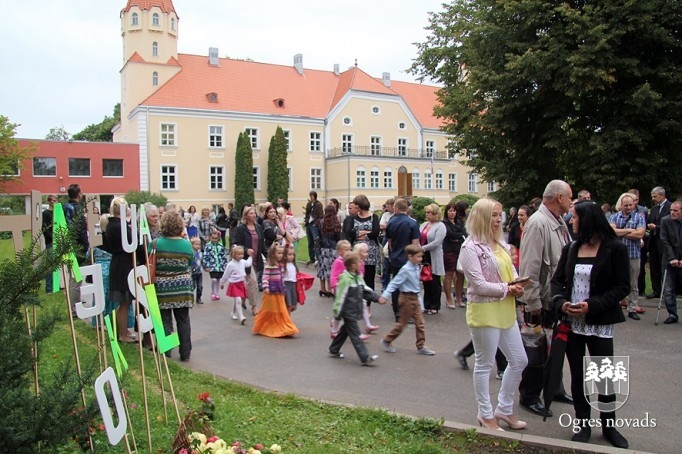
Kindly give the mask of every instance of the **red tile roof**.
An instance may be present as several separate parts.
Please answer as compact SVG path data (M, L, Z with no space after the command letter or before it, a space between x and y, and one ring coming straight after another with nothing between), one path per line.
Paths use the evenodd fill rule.
M319 118L325 118L349 90L354 90L402 96L423 127L437 128L443 124L441 120L433 117L432 110L435 104L437 87L411 83L392 81L392 87L385 87L381 80L373 78L357 67L353 67L338 76L331 71L305 69L302 76L291 66L221 58L218 66L210 66L208 56L179 54L177 59L182 70L141 103L146 106L173 107L195 109L212 110ZM207 98L207 93L217 93L218 103L210 103ZM275 99L284 99L284 107L277 107Z
M130 10L134 5L142 10L149 10L153 7L158 7L165 13L175 12L172 0L128 0L127 4L121 12L126 12Z
M137 52L133 52L135 53L130 57L128 61L133 62L145 62L144 58Z

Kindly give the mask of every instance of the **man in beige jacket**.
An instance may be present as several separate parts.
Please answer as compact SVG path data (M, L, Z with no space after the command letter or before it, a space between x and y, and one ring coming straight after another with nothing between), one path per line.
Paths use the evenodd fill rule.
M543 194L543 201L538 211L531 216L526 223L521 241L520 276L530 277L532 281L525 288L524 296L519 299L525 304L526 317L530 316L534 323L540 322L547 327L551 326L551 320L547 313L550 296L550 281L555 271L560 258L562 249L570 240L569 230L563 218L571 207L572 191L570 185L561 180L553 180L547 185ZM521 405L535 414L551 416L551 412L546 410L540 399L543 383L543 367L529 367L525 369L519 388ZM572 402L572 398L566 394L562 384L559 388L555 401Z

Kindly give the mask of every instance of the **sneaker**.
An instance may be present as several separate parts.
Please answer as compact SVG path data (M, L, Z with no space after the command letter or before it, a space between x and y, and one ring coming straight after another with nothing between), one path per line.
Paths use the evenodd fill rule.
M380 342L381 346L385 349L384 350L390 353L395 353L396 351L395 347L389 342L386 342L386 341L382 339Z
M504 371L497 371L496 377L498 380L502 380L503 378Z
M345 355L343 353L339 352L334 353L334 352L329 351L329 355L334 358L340 359L344 359L345 357Z
M242 325L245 325L246 317L242 317L240 321L241 326Z
M366 334L372 334L372 332L377 331L379 328L379 326L375 325L370 325L372 326L367 326L365 330Z
M377 355L370 355L362 364L363 366L367 366L370 365L378 359L380 357Z
M435 355L435 351L432 350L427 347L423 347L418 349L417 348L417 353L422 355L431 356Z
M200 298L197 302L197 304L204 304L204 303Z
M364 341L370 338L370 336L366 334L363 334L359 336L360 340Z
M231 316L232 320L237 320L238 318L238 316L234 313L232 313Z

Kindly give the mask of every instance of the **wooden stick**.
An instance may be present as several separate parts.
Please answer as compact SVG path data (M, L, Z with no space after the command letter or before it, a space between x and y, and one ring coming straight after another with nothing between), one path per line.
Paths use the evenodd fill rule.
M127 394L124 388L121 393L124 403L124 408L127 420L128 420L128 425L132 439L133 443L134 452L138 452L136 441L134 434L134 431L128 408L127 398ZM126 435L126 444L128 444L127 433Z
M146 378L143 352L144 348L142 343L143 337L141 331L138 334L138 349L140 365L140 370L142 378L142 383L143 399L145 414L145 418L147 433L149 451L152 452L153 449L152 444L148 402L147 393ZM135 286L135 311L136 317L135 317L139 325L139 318L140 312L139 310L137 284ZM134 252L132 255L134 279L134 282L137 283L136 256Z
M75 327L71 310L70 279L74 279L73 275L67 277L67 268L65 264L62 268L62 272L63 278L66 284L65 288L67 311L72 339L75 361L79 379L82 383L82 374L79 355L75 330ZM83 408L87 407L84 387L81 387L81 395ZM94 451L94 443L91 435L89 433L88 437L91 451Z
M35 390L36 396L39 395L38 363L38 358L37 343L34 339L32 350L33 360L33 370ZM33 310L34 326L32 330L29 314L27 306L25 308L25 316L27 328L29 336L32 336L35 330L36 316L36 309L34 305Z
M169 372L167 361L165 354L162 357L164 364L166 372L167 377L169 382L169 387L175 408L178 424L181 424L182 422L179 411L176 397L174 391L173 385L170 373Z

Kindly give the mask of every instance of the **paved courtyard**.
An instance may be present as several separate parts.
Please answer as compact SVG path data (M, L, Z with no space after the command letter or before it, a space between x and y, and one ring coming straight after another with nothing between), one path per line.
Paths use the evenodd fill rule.
M378 342L391 327L393 316L390 306L372 305L373 322L382 328L366 342L370 352L380 357L373 367L362 367L349 341L344 345L345 360L336 360L327 356L332 299L318 296L318 280L308 294L308 301L292 314L300 332L295 338L273 339L251 334L252 316L243 327L229 318L232 301L223 295L220 301L198 305L191 311L193 350L189 367L269 390L324 400L385 409L415 416L422 416L475 425L476 407L473 391L472 371L461 370L451 352L467 344L469 338L464 309L450 310L444 307L438 315L425 315L427 346L437 351L434 357L416 355L414 328L410 325L394 343L398 353L385 353ZM616 326L615 355L630 356L630 393L627 402L616 415L623 420L655 420L656 427L622 428L622 432L634 450L664 453L681 452L679 442L679 417L682 404L681 388L682 364L682 324L654 326L657 300L641 300L642 305L648 309L639 322L629 320ZM570 439L571 431L559 424L561 414L573 415L572 405L552 403L554 416L545 421L520 407L518 416L530 424L525 433L564 440ZM594 444L610 446L596 429L591 440ZM492 377L491 393L496 394L501 382ZM302 266L300 270L314 275L314 268ZM567 364L564 371L565 383L570 386ZM210 284L207 277L203 288L210 291ZM667 314L662 309L661 323ZM469 363L473 370L473 357Z

